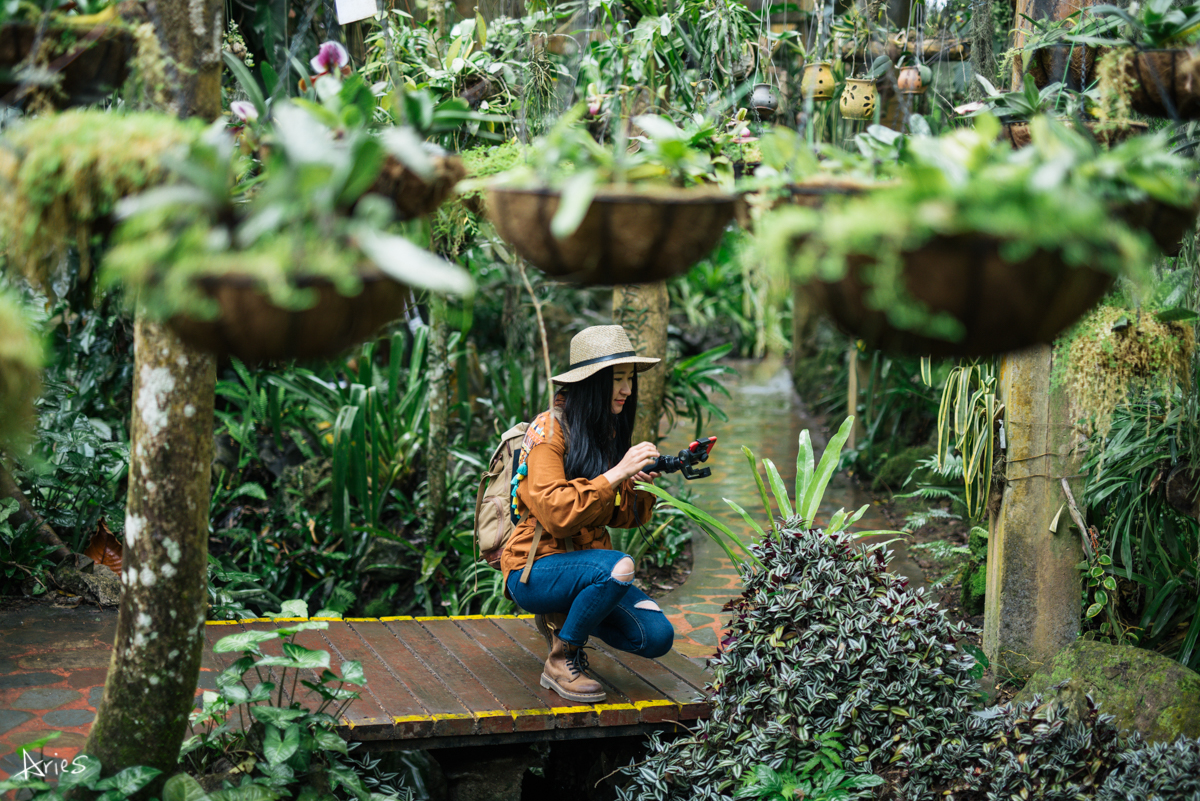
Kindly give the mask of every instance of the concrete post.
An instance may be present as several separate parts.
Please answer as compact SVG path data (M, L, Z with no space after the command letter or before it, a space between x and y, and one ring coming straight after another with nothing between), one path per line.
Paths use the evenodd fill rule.
M1083 558L1079 535L1068 526L1068 514L1061 515L1056 533L1049 528L1065 500L1060 479L1077 477L1080 460L1073 450L1073 434L1065 391L1051 391L1052 348L1041 346L1003 357L1000 368L999 399L1004 405L1006 444L1005 490L999 511L991 520L988 549L984 633L984 648L997 677L1026 677L1079 636L1081 578L1076 566Z

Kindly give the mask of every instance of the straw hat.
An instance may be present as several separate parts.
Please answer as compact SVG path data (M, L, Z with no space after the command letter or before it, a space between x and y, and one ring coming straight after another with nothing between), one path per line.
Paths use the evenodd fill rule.
M552 381L562 384L582 381L605 367L621 364L635 364L638 372L646 371L662 360L658 358L638 357L623 327L619 325L591 326L581 331L572 338L570 346L570 366L566 372L552 377Z

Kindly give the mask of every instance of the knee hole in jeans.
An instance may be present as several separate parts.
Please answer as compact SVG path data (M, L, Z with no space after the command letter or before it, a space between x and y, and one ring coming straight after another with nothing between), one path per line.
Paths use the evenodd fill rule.
M661 611L660 607L652 600L647 599L647 600L640 601L635 604L635 608L644 610L655 611Z
M618 581L625 583L631 582L634 576L635 568L633 560L626 556L621 559L614 567L610 576Z

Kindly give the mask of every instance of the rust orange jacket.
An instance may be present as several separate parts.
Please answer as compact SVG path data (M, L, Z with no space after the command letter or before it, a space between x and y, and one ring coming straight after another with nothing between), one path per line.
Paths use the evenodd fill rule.
M612 548L611 539L605 527L632 528L649 520L656 498L651 493L635 490L633 478L616 488L602 475L592 479L566 479L564 461L569 437L564 426L556 419L550 427L550 413L544 412L531 423L523 445L524 462L528 474L517 482L517 497L522 518L515 528L502 554L501 567L506 582L511 571L524 569L534 537L535 523L541 522L544 532L539 541L535 560L549 554L567 552L566 537L573 537L575 549ZM620 504L615 503L619 488Z

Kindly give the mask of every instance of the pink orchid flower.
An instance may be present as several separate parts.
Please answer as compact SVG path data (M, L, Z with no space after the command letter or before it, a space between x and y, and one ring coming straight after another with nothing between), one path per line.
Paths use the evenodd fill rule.
M311 67L319 74L325 74L346 67L349 63L349 55L346 49L340 43L333 41L327 41L320 45L318 53L310 62Z
M250 101L239 100L230 103L230 110L233 115L244 122L255 122L258 118L258 112L255 106Z

